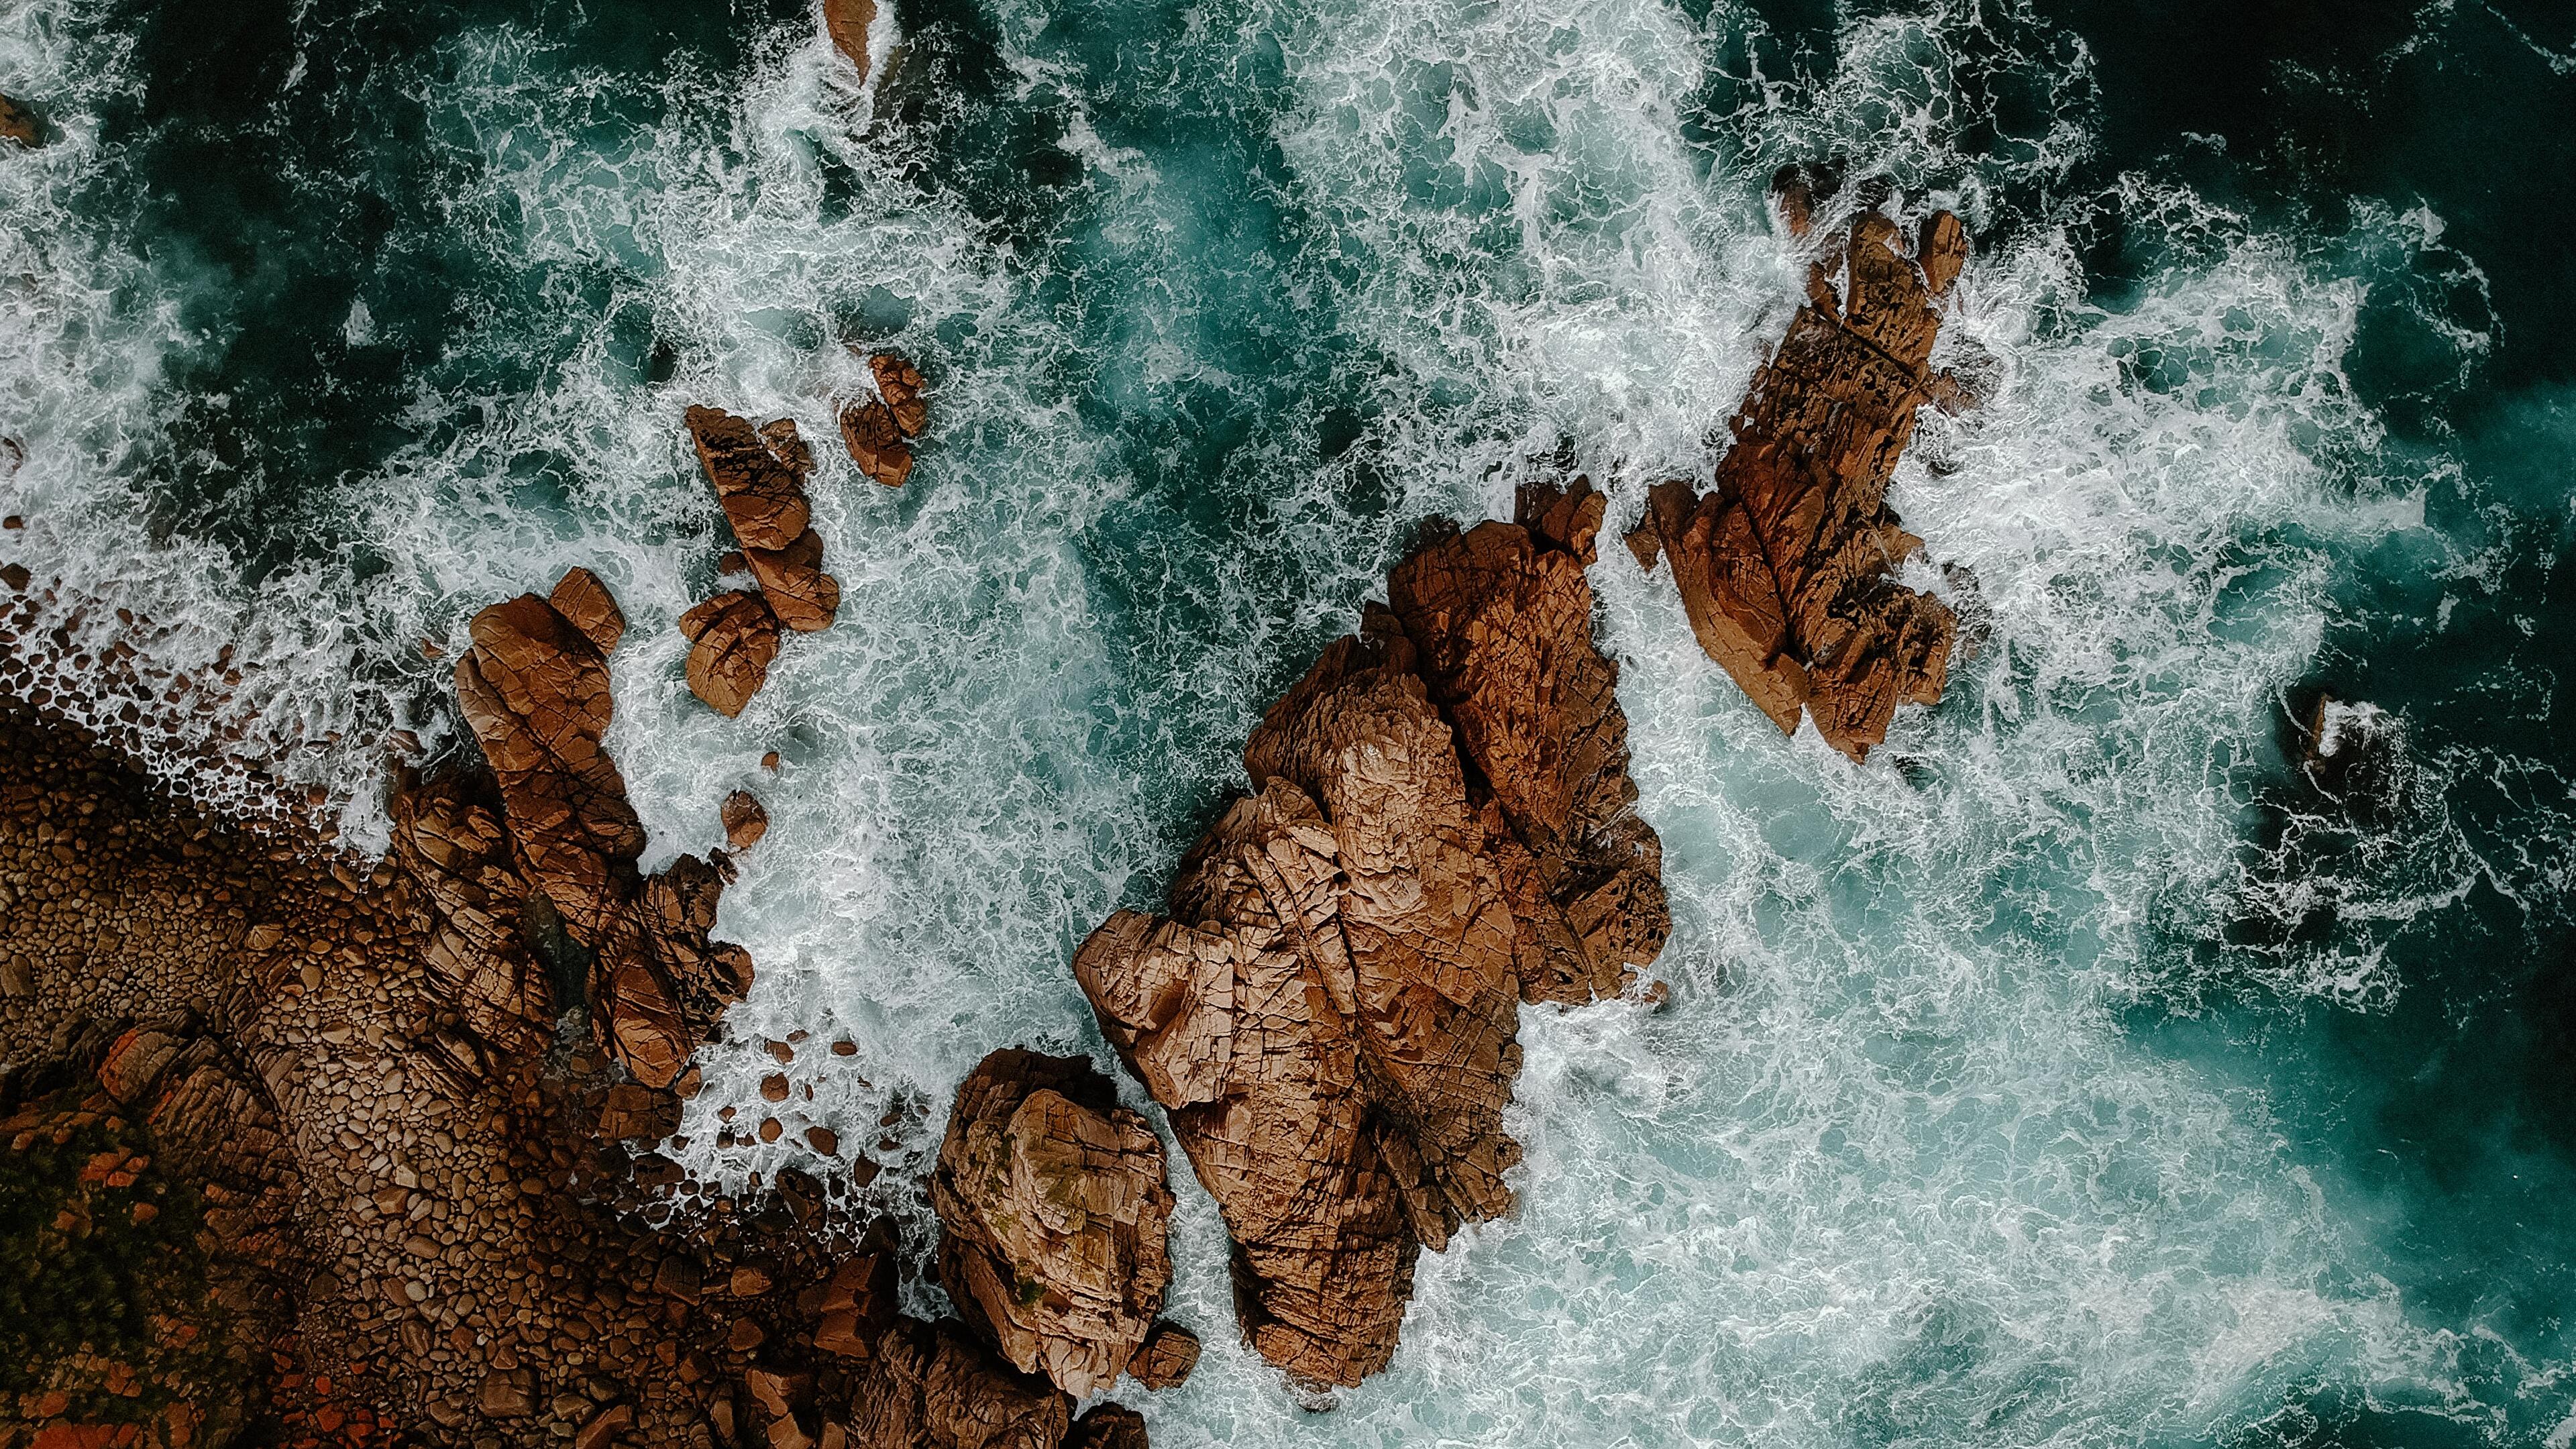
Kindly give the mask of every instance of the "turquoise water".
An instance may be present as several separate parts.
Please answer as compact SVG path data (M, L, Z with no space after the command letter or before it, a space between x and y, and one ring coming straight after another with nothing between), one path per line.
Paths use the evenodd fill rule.
M167 7L0 0L0 89L44 107L58 144L0 158L0 431L22 440L0 552L165 626L146 667L197 676L226 644L246 663L244 767L327 791L356 839L380 839L377 742L391 729L459 749L439 660L477 606L589 563L628 607L613 735L659 859L718 842L717 800L748 783L774 816L720 923L762 966L693 1110L694 1166L738 1181L789 1159L698 1126L774 1067L758 1043L793 1026L857 1037L859 1072L818 1072L808 1116L860 1144L897 1101L936 1102L992 1046L1104 1052L1064 962L1108 909L1156 900L1172 859L1241 783L1235 753L1262 705L1345 627L1423 513L1498 514L1527 458L1565 443L1631 516L1653 480L1708 472L1701 448L1796 302L1800 272L1767 231L1760 183L1780 162L1834 152L1968 218L1982 245L1946 348L1995 380L1982 414L1928 422L1893 499L1938 558L1972 568L1987 641L1861 771L1809 735L1784 741L1697 650L1666 586L1611 549L1595 573L1675 909L1671 1009L1529 1013L1520 1212L1428 1261L1394 1369L1315 1414L1232 1342L1216 1213L1180 1184L1177 1308L1211 1343L1190 1385L1138 1401L1159 1445L2425 1445L2576 1442L2576 1074L2570 791L2560 736L2576 437L2576 287L2554 215L2576 126L2576 21L2542 3L1840 5L1474 0L896 5L897 63L860 89L798 6ZM689 402L796 418L819 444L859 368L842 343L897 344L931 372L937 441L899 494L826 457L815 513L848 599L833 631L796 641L738 722L689 699L673 620L711 586L722 526L676 423ZM2322 690L2372 704L2387 763L2356 805L2296 775L2288 720ZM871 1194L926 1242L904 1127Z

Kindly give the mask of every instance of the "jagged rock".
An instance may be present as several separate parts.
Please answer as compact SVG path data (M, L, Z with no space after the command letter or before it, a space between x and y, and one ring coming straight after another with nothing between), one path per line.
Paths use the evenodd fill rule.
M784 549L772 550L745 546L744 553L751 572L780 624L799 632L815 632L827 628L834 620L842 596L838 580L821 569L822 545L820 535L809 529Z
M1127 1372L1147 1388L1158 1391L1181 1385L1193 1371L1201 1354L1201 1343L1194 1331L1165 1321L1155 1326L1128 1365Z
M730 850L739 851L748 849L764 837L769 823L765 809L757 797L747 791L738 789L729 793L721 804L720 813Z
M920 436L926 426L927 408L921 397L923 378L911 363L897 355L888 353L872 355L868 362L880 396L852 402L842 413L841 424L846 447L861 471L886 487L899 488L906 482L914 460L909 441Z
M1517 523L1431 529L1389 580L1393 608L1368 606L1358 636L1336 641L1252 732L1243 757L1257 794L1237 801L1180 863L1165 919L1119 911L1077 950L1073 968L1111 1044L1161 1105L1233 1236L1237 1306L1247 1341L1301 1385L1353 1385L1390 1361L1419 1250L1513 1206L1504 1176L1521 1154L1501 1123L1521 1061L1515 1038L1520 997L1578 1002L1616 991L1659 952L1668 929L1656 835L1637 818L1614 668L1591 640L1590 562L1603 506L1587 483L1524 490ZM1159 1378L1187 1372L1182 1339L1164 1360L1140 1354L1130 1371Z
M530 1049L552 1030L553 1014L549 984L524 944L520 910L528 887L511 861L510 842L497 812L471 797L463 781L449 780L399 789L394 800L391 863L419 891L430 929L420 955L469 1030L511 1055Z
M680 630L692 642L687 664L687 680L695 696L728 718L736 717L763 685L779 646L780 624L769 603L758 593L731 590L690 608L680 619Z
M808 529L811 514L801 474L774 450L769 440L747 420L713 407L693 406L684 414L703 468L718 495L725 516L743 548L783 549Z
M1706 496L1677 481L1652 489L1646 518L1628 540L1644 567L1665 556L1701 645L1787 733L1809 715L1827 741L1857 761L1882 740L1897 704L1938 701L1956 623L1943 603L1898 585L1889 575L1922 545L1885 505L1886 485L1912 434L1916 409L1939 385L1927 362L1941 321L1932 304L1965 260L1965 234L1939 216L1922 231L1930 273L1902 251L1897 225L1873 210L1856 221L1841 252L1842 291L1819 262L1810 296L1730 425L1734 439Z
M838 1265L819 1305L820 1318L811 1342L823 1352L854 1358L872 1358L885 1331L896 1321L898 1302L896 1250L890 1235L880 1232L863 1245L860 1254Z
M921 398L925 379L911 362L897 354L880 352L869 357L871 373L889 413L905 438L918 438L927 426L927 407Z
M1116 1104L1115 1088L1085 1061L1005 1048L986 1057L960 1086L930 1188L943 1229L938 1259L941 1279L961 1316L1021 1372L1041 1373L1076 1398L1110 1386L1145 1342L1172 1274L1165 1240L1172 1204L1161 1143L1141 1116Z
M1357 993L1339 919L1339 845L1311 798L1286 780L1273 780L1257 797L1239 799L1184 860L1174 886L1170 920L1118 911L1078 949L1072 966L1111 1043L1168 1113L1173 1131L1225 1218L1233 1243L1237 1304L1247 1342L1301 1383L1353 1384L1391 1359L1419 1248L1379 1151L1378 1117L1363 1088L1356 1032Z
M814 465L810 449L802 440L792 419L778 419L756 430L747 420L714 408L692 407L685 416L701 461L741 547L744 562L759 583L778 624L806 633L829 627L840 601L839 582L821 568L823 548L820 536L812 531L805 482ZM753 620L741 619L743 630L757 628Z
M889 488L901 488L908 479L914 457L889 409L880 400L868 399L851 404L842 414L841 425L846 448L862 473Z
M868 42L868 32L874 21L877 9L876 0L823 0L823 17L827 35L838 50L855 66L860 80L864 83L872 73Z
M1040 1378L1017 1372L995 1358L953 1319L926 1325L909 1319L899 1321L882 1336L854 1397L852 1439L867 1449L1058 1449L1070 1432L1072 1399Z
M1636 815L1636 788L1628 773L1627 723L1615 694L1618 671L1592 641L1593 594L1586 575L1603 512L1603 498L1582 478L1566 490L1540 484L1520 490L1517 521L1436 534L1389 574L1389 604L1417 652L1429 697L1453 723L1479 778L1471 793L1484 812L1520 937L1517 968L1523 999L1576 1003L1617 994L1659 954L1670 929L1658 836Z
M0 95L0 136L28 148L36 148L44 144L44 132L41 124L30 110L6 95Z
M643 829L626 797L622 776L601 743L614 710L605 657L591 638L546 600L530 594L482 610L471 623L472 649L455 667L460 705L498 782L509 833L521 872L586 943L595 942L632 895L635 859L644 845Z
M1083 1414L1073 1427L1071 1435L1065 1442L1065 1449L1148 1449L1149 1443L1144 1418L1133 1410L1113 1403L1104 1403L1095 1406Z
M591 987L595 1007L618 1059L637 1080L657 1089L671 1085L724 1009L747 994L752 981L752 962L741 948L708 941L728 869L693 856L682 856L667 870L645 881L636 909L616 919L598 946Z

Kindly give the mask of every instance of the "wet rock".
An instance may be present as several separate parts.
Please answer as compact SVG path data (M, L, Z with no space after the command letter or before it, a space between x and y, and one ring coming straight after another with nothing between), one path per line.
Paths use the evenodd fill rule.
M1144 1418L1133 1410L1113 1403L1094 1405L1073 1426L1070 1438L1065 1441L1066 1449L1148 1449L1149 1443Z
M1040 1378L1019 1373L1001 1362L952 1319L933 1325L902 1319L879 1339L877 1350L854 1396L851 1439L868 1449L1056 1449L1070 1432L1072 1399Z
M720 812L729 848L736 851L746 850L763 838L769 823L765 809L757 797L745 790L734 790L727 795L721 805Z
M631 896L635 861L644 844L643 829L627 799L622 776L602 744L614 710L606 659L592 638L546 600L530 594L484 609L471 623L472 648L455 667L460 706L499 785L501 802L519 869L586 943L596 941Z
M702 464L739 543L744 562L760 586L777 623L801 632L821 630L833 621L841 597L838 581L822 570L823 544L811 527L806 484L814 459L791 419L780 419L756 429L746 420L715 408L693 407L685 415ZM757 621L738 617L735 637L746 637ZM714 615L701 621L712 628Z
M737 717L764 684L779 646L780 628L777 617L760 593L730 591L692 607L680 620L681 633L692 643L687 663L687 680L694 695L727 718Z
M4 94L0 94L0 136L21 146L32 149L43 145L45 139L43 126L31 110Z
M614 651L626 627L626 620L611 594L589 569L578 567L568 570L548 597L550 605L591 641L603 655Z
M881 398L903 436L908 439L917 438L923 433L927 419L927 405L922 399L924 380L915 364L895 353L878 353L869 357L869 366Z
M877 10L876 0L823 0L823 16L826 32L833 45L853 64L862 83L871 76L871 62L868 43L868 31L874 21Z
M1828 742L1857 761L1881 741L1899 703L1934 704L1943 690L1956 623L1941 601L1899 585L1890 575L1922 545L1885 505L1886 486L1913 432L1917 406L1933 399L1939 380L1927 362L1941 322L1933 303L1965 259L1964 232L1937 217L1922 230L1930 273L1904 250L1896 224L1873 211L1855 221L1841 255L1842 292L1827 285L1797 315L1779 349L1758 374L1730 427L1734 438L1705 497L1678 481L1651 490L1646 517L1627 540L1645 567L1665 558L1702 646L1786 733L1808 716Z
M1149 1389L1158 1391L1179 1386L1193 1372L1201 1354L1201 1343L1194 1331L1165 1321L1155 1326L1128 1365L1127 1372Z
M715 490L729 525L744 548L784 549L808 528L811 515L802 476L748 420L712 407L692 406L684 416L703 468Z
M841 425L845 444L852 459L866 476L889 488L901 488L908 479L914 457L889 409L880 400L870 399L851 404L842 414Z
M1488 522L1435 537L1389 574L1389 605L1415 648L1430 698L1453 724L1479 779L1471 791L1484 811L1520 936L1518 974L1524 999L1575 1003L1618 994L1661 950L1670 928L1657 834L1637 816L1624 715L1615 696L1618 669L1593 643L1589 577L1604 501L1585 479L1563 490L1542 483L1520 490L1517 523Z
M1005 1048L986 1057L959 1087L930 1191L942 1227L939 1274L960 1315L1021 1372L1040 1373L1077 1398L1112 1385L1145 1342L1172 1274L1165 1240L1172 1203L1160 1140L1138 1114L1117 1105L1114 1087L1085 1061Z
M744 549L748 567L780 624L799 632L815 632L827 628L834 620L842 596L838 580L821 569L822 543L820 536L809 529L784 549L772 550L748 547Z
M819 1306L820 1317L812 1339L813 1346L824 1352L850 1358L873 1358L878 1341L897 1318L898 1294L895 1247L890 1237L881 1233L864 1244L859 1255L840 1263L828 1283Z

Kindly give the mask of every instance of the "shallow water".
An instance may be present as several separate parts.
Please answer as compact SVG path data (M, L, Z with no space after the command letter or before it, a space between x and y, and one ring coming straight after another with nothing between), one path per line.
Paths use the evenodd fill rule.
M711 1112L756 1090L768 1034L852 1035L860 1072L818 1072L804 1116L862 1144L896 1101L938 1102L995 1045L1106 1053L1064 963L1108 909L1157 900L1172 859L1240 783L1236 753L1259 708L1345 627L1422 515L1500 513L1529 457L1566 445L1630 516L1651 481L1690 474L1798 295L1760 199L1773 166L1833 151L1967 217L1982 243L1944 348L1995 379L1984 412L1927 426L1892 495L1937 559L1968 566L1989 637L1864 770L1767 724L1695 646L1668 587L1613 547L1594 572L1676 913L1672 1008L1527 1014L1521 1212L1428 1259L1395 1368L1316 1416L1232 1341L1214 1207L1181 1182L1176 1309L1211 1345L1185 1389L1135 1399L1159 1444L2448 1444L2576 1441L2570 858L2576 819L2558 736L2576 401L2565 248L2525 234L2570 168L2541 138L2576 128L2576 25L2546 5L1663 4L1648 0L896 4L892 73L857 89L800 7L165 6L0 2L0 89L45 107L58 144L0 156L0 430L24 441L0 551L170 627L154 665L198 674L226 643L250 665L251 767L329 792L356 839L378 839L382 733L458 749L441 660L478 606L588 563L629 611L612 739L661 860L718 842L721 794L749 784L774 817L720 921L761 963L692 1112L693 1167L738 1183L790 1160L784 1147L713 1148ZM675 617L710 588L722 526L676 421L689 402L797 418L824 457L815 514L848 600L831 632L795 639L742 719L718 720L686 694ZM895 344L931 371L937 438L900 494L860 480L833 448L832 398L860 373L842 343ZM2359 811L2296 776L2286 718L2321 690L2375 704L2395 763ZM872 1197L910 1204L903 1127Z

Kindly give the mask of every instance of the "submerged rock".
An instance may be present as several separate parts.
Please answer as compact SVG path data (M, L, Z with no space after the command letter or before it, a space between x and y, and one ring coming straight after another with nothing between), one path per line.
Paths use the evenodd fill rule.
M1627 540L1644 567L1665 558L1702 646L1786 733L1808 715L1828 742L1857 761L1881 741L1898 703L1935 703L1943 690L1956 621L1940 600L1896 584L1892 571L1923 547L1885 504L1886 486L1911 436L1919 404L1957 394L1927 362L1941 322L1933 303L1952 284L1967 255L1964 231L1945 212L1924 225L1920 257L1906 253L1896 224L1868 211L1854 223L1833 270L1818 262L1804 306L1730 425L1734 439L1705 497L1680 481L1653 488L1646 516Z
M1504 1176L1521 1154L1501 1122L1519 1068L1518 1009L1521 997L1576 1002L1615 992L1658 953L1668 928L1655 834L1636 819L1614 669L1594 646L1585 577L1601 501L1580 484L1525 492L1518 523L1433 531L1389 579L1394 608L1368 607L1359 635L1336 641L1254 730L1243 757L1256 794L1237 800L1180 863L1166 918L1119 911L1078 949L1073 968L1111 1043L1160 1104L1232 1234L1238 1307L1247 1341L1302 1386L1353 1385L1391 1360L1419 1249L1513 1206Z
M1022 1372L1040 1373L1076 1398L1110 1386L1144 1346L1172 1274L1165 1240L1172 1204L1161 1143L1140 1115L1117 1105L1114 1087L1083 1059L1050 1057L1007 1048L987 1056L959 1087L931 1186L932 1204L942 1223L939 1275L961 1317Z
M30 149L42 146L45 140L44 127L29 109L5 94L0 94L0 137Z

